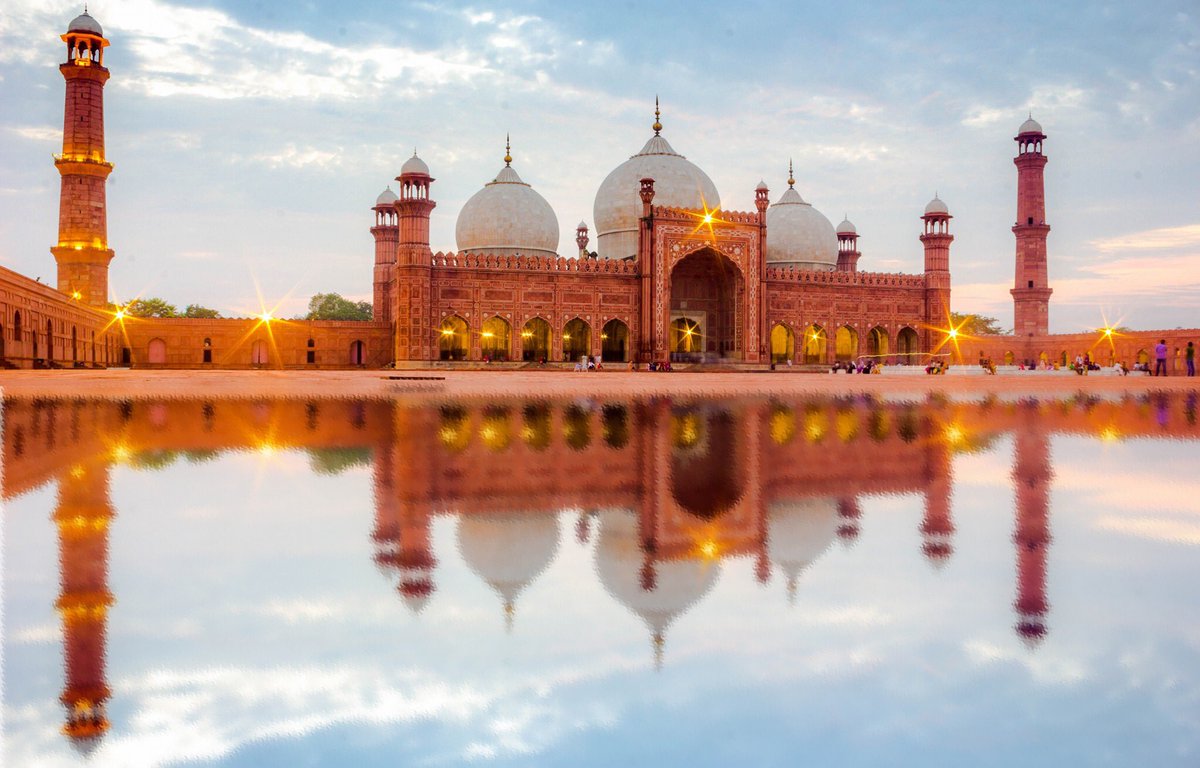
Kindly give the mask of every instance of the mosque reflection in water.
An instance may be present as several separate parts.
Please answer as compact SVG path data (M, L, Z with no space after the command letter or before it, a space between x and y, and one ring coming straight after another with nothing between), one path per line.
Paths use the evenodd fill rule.
M1047 567L1052 555L1050 439L1060 433L1106 440L1142 436L1197 440L1196 394L1102 400L891 403L862 398L787 401L749 398L724 401L651 399L629 402L495 400L478 406L436 401L261 400L167 401L6 400L3 437L6 500L54 481L61 589L57 604L63 635L65 735L86 750L110 728L105 706L112 695L105 673L106 627L115 602L108 580L109 531L119 524L109 496L109 469L127 463L153 467L180 453L199 461L233 450L273 452L303 448L328 469L369 461L375 485L373 522L361 521L373 544L375 562L389 575L406 607L416 613L437 596L439 564L430 534L436 516L457 517L457 546L468 567L495 590L510 630L521 594L553 560L560 544L560 512L577 509L574 537L594 542L595 571L607 592L644 621L659 665L669 626L713 587L724 560L749 557L763 585L775 569L793 599L804 571L836 540L851 545L859 534L862 496L913 493L922 495L921 548L931 567L940 568L954 553L951 463L955 454L986 449L1002 434L1012 437L1014 600L1013 627L1032 653L1050 628Z

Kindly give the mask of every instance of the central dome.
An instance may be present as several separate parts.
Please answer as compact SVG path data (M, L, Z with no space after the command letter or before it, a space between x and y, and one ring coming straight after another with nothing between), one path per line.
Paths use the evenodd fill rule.
M459 214L456 225L456 240L459 251L463 253L488 253L500 255L537 254L555 256L559 238L559 225L554 211L545 199L522 180L511 166L511 155L506 154L504 166L493 181L487 184L465 203Z
M837 264L838 241L833 226L827 218L804 200L794 188L794 179L789 165L788 188L777 202L768 208L767 217L766 260L769 264L794 266L800 269L833 271Z
M613 170L604 180L596 194L593 213L597 236L597 250L600 258L628 258L636 255L638 222L642 214L643 205L639 193L641 178L652 178L655 182L654 204L687 209L716 208L721 204L714 184L702 170L675 151L660 133L661 125L657 122L658 112L656 107L655 132L639 152Z

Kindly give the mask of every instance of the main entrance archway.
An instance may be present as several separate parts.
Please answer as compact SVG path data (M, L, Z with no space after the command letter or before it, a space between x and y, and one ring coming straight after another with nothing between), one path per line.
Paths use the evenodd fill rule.
M706 358L731 357L737 359L743 358L742 337L739 326L744 292L742 277L736 265L728 259L707 247L684 258L672 269L670 295L670 322L673 332L669 340L672 359L700 361ZM683 333L681 329L690 329L692 334Z

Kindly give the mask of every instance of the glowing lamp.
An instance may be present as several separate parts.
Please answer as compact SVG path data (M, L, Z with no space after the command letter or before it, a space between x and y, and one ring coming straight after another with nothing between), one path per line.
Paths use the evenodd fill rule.
M79 291L75 290L77 291L72 291L72 299L79 301L82 297L82 295Z
M273 318L272 314L268 311L264 311L259 317L262 322L267 323L271 322Z

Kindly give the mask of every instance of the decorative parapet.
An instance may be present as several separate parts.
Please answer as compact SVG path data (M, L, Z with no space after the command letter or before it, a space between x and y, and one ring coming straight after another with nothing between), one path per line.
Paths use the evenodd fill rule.
M613 259L584 259L532 254L507 255L444 252L438 252L432 256L432 266L436 269L463 269L509 271L584 273L596 274L637 276L638 264L635 260Z
M723 224L759 225L759 214L754 212L715 210L710 212L713 226L719 226ZM654 206L652 210L656 217L695 220L705 217L705 212L701 210L694 210L664 206Z
M924 275L897 273L850 272L798 269L793 266L768 266L766 272L768 282L788 282L819 285L840 285L870 287L923 289L925 285Z

